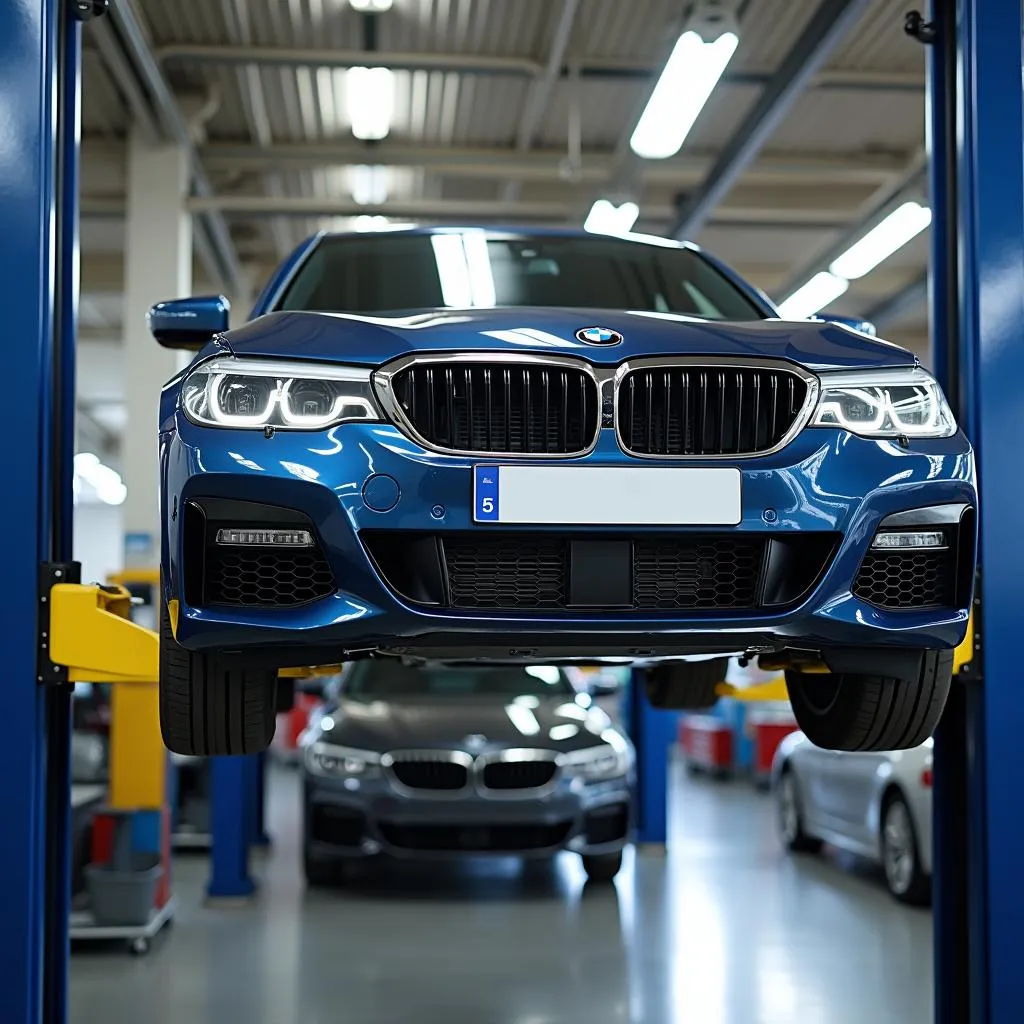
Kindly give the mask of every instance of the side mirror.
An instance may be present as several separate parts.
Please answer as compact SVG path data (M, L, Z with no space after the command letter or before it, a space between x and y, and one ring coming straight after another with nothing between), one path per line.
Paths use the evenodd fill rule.
M147 315L147 326L159 344L165 348L193 350L198 350L215 336L228 330L230 305L224 296L200 296L161 302L151 307Z
M877 330L875 324L867 320L859 318L833 314L828 312L821 312L809 319L820 321L834 322L872 336L877 336Z

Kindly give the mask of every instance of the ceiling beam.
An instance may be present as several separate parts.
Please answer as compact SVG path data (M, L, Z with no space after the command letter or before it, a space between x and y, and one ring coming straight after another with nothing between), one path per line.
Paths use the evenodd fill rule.
M888 297L868 310L865 317L876 325L880 330L893 323L897 323L909 314L918 313L925 309L928 295L928 276L926 272L916 278L897 293Z
M260 64L270 66L326 68L346 68L354 66L382 66L397 70L421 70L542 79L547 72L547 65L529 57L457 53L430 53L407 51L373 51L326 48L253 45L244 46L200 43L175 43L158 48L154 54L160 62L179 62L229 64ZM920 73L847 70L827 70L816 76L813 83L816 87L854 91L869 90L922 92L925 78ZM651 81L661 70L649 61L615 58L588 57L562 63L557 67L557 77L565 78L577 74L581 77L631 81ZM773 77L763 73L734 71L723 75L723 82L740 85L763 86Z
M791 111L794 104L839 42L846 37L868 6L870 0L823 0L777 71L773 74L755 104L716 160L699 188L683 200L669 234L678 239L693 238L708 219L715 207L722 201Z
M552 181L563 180L564 151L548 149L519 152L508 147L455 147L406 143L389 139L370 147L355 140L321 143L283 143L262 147L244 143L214 142L199 147L203 163L212 172L261 171L285 166L326 167L365 163L424 168L441 175L503 180L512 176L522 180ZM743 182L761 184L828 183L873 186L888 183L906 164L907 154L788 152L763 154L747 170ZM641 177L645 184L672 186L703 180L715 158L714 153L692 151L664 161L645 161ZM584 150L578 181L598 184L611 179L615 171L613 150ZM107 144L85 142L84 153L87 161L94 145L97 153L113 149Z

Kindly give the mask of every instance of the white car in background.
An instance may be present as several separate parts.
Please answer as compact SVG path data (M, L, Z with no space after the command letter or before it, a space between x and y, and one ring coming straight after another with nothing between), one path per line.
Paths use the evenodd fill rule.
M788 735L779 746L773 765L773 788L777 803L779 834L791 851L816 852L825 843L881 863L889 891L899 901L922 906L930 901L932 858L932 740L906 751L858 753L827 751L813 745L801 732Z

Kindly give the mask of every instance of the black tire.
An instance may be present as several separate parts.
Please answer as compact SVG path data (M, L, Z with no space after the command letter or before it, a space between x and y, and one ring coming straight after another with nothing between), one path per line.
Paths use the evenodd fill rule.
M913 748L924 742L934 731L946 702L952 679L953 651L928 651L923 654L919 679L912 681L889 677L835 673L809 674L787 671L786 681L793 712L801 729L812 743L821 748L842 751L887 751Z
M716 658L697 662L673 662L649 667L643 675L648 700L654 708L669 710L701 710L713 707L718 700L717 687L724 680L729 660Z
M895 899L908 905L925 906L931 902L931 880L922 870L917 833L909 807L902 794L895 789L890 791L882 807L880 841L883 869L888 890Z
M776 797L777 823L780 838L789 851L803 853L818 853L823 845L822 840L808 834L805 830L799 791L794 773L787 764L782 770L777 785Z
M582 863L589 880L593 882L606 883L612 881L621 869L623 857L622 851L612 853L588 855L582 855Z
M206 654L188 651L174 640L167 609L164 605L161 609L159 685L161 731L165 745L176 754L203 756L246 755L261 752L271 743L275 729L276 670L237 667Z

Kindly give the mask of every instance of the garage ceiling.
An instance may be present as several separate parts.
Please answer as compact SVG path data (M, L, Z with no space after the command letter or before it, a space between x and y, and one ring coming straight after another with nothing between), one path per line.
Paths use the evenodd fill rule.
M192 137L208 187L192 203L205 224L226 226L234 256L250 282L258 284L287 249L320 227L352 227L365 214L424 223L452 222L581 224L595 198L635 199L641 208L636 230L667 235L684 204L708 184L708 171L744 132L744 119L793 71L793 53L816 20L847 7L846 0L736 0L740 47L676 158L640 162L627 142L662 65L695 5L677 0L394 0L391 9L370 19L342 0L121 0L111 16L88 25L85 34L83 120L83 331L86 338L119 336L126 137L133 122L160 136L169 132L159 94L163 88ZM694 237L779 300L858 235L891 203L924 197L924 51L902 32L903 7L888 0L848 0L856 18L807 82L800 80L757 154L713 207ZM852 286L834 309L852 315L879 315L887 334L923 353L927 328L923 283L927 258L927 236L920 237ZM354 139L343 102L346 67L378 62L396 70L396 111L390 135L379 143ZM383 166L388 197L370 206L353 194L353 166ZM219 288L217 277L198 265L198 282Z

